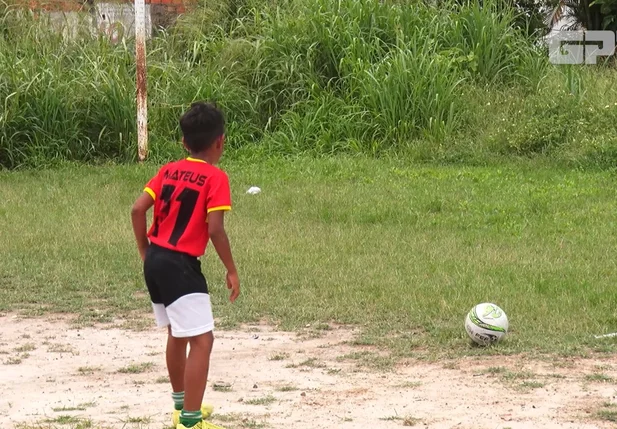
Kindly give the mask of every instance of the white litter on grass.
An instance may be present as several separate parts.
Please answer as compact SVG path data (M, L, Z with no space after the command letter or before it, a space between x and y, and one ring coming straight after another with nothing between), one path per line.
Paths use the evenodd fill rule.
M258 187L252 186L254 187L249 188L247 192L247 194L249 194L253 195L257 194L261 192L261 189Z
M613 332L615 333L611 333L602 335L595 335L595 338L598 339L604 338L617 337L617 332Z

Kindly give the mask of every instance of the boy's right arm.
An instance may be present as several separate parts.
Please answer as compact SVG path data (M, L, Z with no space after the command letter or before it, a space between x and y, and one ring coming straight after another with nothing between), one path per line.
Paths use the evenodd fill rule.
M147 184L142 194L135 202L131 210L131 214L133 229L139 252L142 260L145 260L146 249L149 247L149 241L147 235L147 222L146 213L154 204L157 195L160 193L162 173L165 169L165 165Z
M240 289L239 280L232 254L228 237L224 228L224 211L219 210L208 213L208 229L211 240L222 262L225 266L227 270L226 280L228 289L231 289L230 301L233 303L240 294Z
M147 235L147 222L146 213L154 203L152 196L145 191L135 202L132 208L131 213L132 225L139 253L142 260L145 260L146 251L149 245L149 241Z

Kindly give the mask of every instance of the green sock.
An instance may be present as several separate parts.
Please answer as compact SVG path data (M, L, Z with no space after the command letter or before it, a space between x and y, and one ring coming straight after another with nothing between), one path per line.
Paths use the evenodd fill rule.
M187 428L191 428L198 423L202 421L202 415L201 411L187 411L183 409L180 415L180 423L184 425Z
M171 396L172 396L173 401L175 410L182 410L184 405L184 396L185 396L184 392L173 392Z

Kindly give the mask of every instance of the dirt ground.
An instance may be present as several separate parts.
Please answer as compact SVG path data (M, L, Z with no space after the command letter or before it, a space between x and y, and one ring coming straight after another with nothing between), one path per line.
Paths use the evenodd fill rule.
M276 332L266 326L248 326L238 331L217 331L209 382L205 399L216 406L214 421L227 428L394 428L398 427L479 429L560 428L584 429L616 427L613 423L595 417L601 408L608 409L617 401L615 388L608 377L617 378L617 364L595 359L535 361L512 357L462 358L456 361L433 363L408 362L389 372L365 369L356 361L340 357L367 349L344 343L356 334L345 327L326 331L318 338L301 337L296 333ZM0 321L0 428L19 427L20 422L35 427L69 427L80 419L90 419L94 428L169 428L169 412L172 406L164 362L165 332L154 328L138 332L111 328L92 328L76 329L61 319L24 319L5 314Z

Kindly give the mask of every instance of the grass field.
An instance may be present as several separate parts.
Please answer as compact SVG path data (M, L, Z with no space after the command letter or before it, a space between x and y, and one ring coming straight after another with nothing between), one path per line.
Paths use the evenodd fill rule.
M363 331L357 342L388 346L395 357L415 356L426 357L486 353L553 352L567 355L614 351L614 340L595 340L592 335L617 331L615 272L616 173L609 171L577 171L531 163L517 163L488 167L411 165L399 160L336 157L327 159L303 158L254 162L229 160L223 166L231 176L234 207L227 222L243 285L242 299L234 305L228 304L223 268L213 252L205 257L204 268L210 282L215 308L221 327L264 318L284 329L326 329L331 322L359 325ZM59 169L0 173L0 311L15 311L29 315L57 312L76 314L78 323L107 322L126 317L132 324L149 323L149 306L130 227L129 206L158 166L79 166L68 164ZM510 318L511 332L507 340L491 351L470 347L463 329L463 317L473 304L489 300L503 307ZM255 197L244 193L252 185L262 186L263 192Z
M134 40L113 43L105 34L92 35L87 11L70 21L76 37L62 37L57 21L24 11L20 1L0 0L0 321L0 361L7 387L0 397L0 427L10 423L21 429L166 427L169 385L162 358L164 332L152 329L153 319L130 223L130 206L161 163L180 156L178 118L193 100L216 101L226 114L228 146L222 167L230 174L234 207L226 220L242 284L242 297L232 306L224 282L224 269L211 247L203 260L219 328L211 382L206 398L216 404L215 421L233 429L276 427L313 428L318 415L320 428L392 427L397 426L598 429L597 421L615 421L616 338L596 339L595 335L617 332L616 244L617 70L610 60L594 66L553 66L539 38L521 27L521 18L507 2L364 0L201 0L169 28L155 30L147 45L149 162L136 165ZM503 342L489 349L473 346L464 330L464 318L473 305L488 301L500 305L510 318L510 331ZM264 189L260 195L245 194L252 185Z

